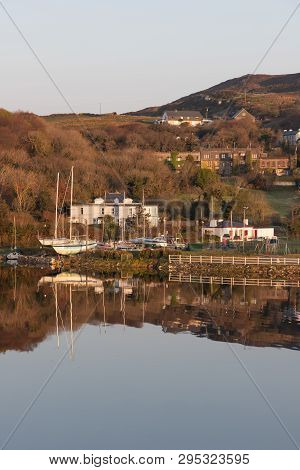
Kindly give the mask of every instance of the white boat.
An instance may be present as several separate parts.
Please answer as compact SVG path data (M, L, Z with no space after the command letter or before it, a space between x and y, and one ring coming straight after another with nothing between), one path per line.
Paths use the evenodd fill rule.
M9 261L17 261L20 256L20 253L16 252L18 251L14 251L12 252L8 254L7 253L6 259Z
M93 250L97 247L97 241L89 239L87 232L84 240L77 237L73 237L72 232L72 219L70 216L70 233L69 238L64 237L58 238L58 206L59 184L59 172L57 178L56 199L55 228L53 238L39 238L40 243L44 246L50 246L54 249L57 254L65 256L66 255L74 255L82 253ZM70 214L72 213L73 195L74 173L74 168L72 165L71 172L71 178L70 201Z
M142 245L146 247L167 247L167 243L166 239L162 237L148 238L142 238L144 237L130 240L130 242L136 245Z
M62 245L69 241L69 239L65 237L63 238L40 238L38 239L41 244L41 245L45 246Z
M98 247L97 246L97 242L93 240L89 240L71 239L73 240L68 240L64 243L60 244L60 243L56 244L55 241L52 245L52 246L56 253L60 254L61 255L73 255L93 250Z

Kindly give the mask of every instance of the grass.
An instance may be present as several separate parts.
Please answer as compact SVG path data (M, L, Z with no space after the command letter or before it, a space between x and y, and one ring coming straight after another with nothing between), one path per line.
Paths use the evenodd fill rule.
M264 193L269 203L274 210L274 212L278 213L281 217L285 217L289 216L292 208L297 205L300 205L300 193L296 188L292 187L288 187L284 188L273 189Z
M83 127L91 130L109 125L123 125L135 123L149 123L153 122L153 118L140 116L136 116L107 114L100 115L88 114L52 114L54 115L44 116L42 117L50 123L51 123L63 128L68 129L76 129L81 130Z

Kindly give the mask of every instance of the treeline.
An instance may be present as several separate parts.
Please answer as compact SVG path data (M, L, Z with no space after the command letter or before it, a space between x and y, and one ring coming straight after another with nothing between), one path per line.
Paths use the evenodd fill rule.
M277 145L280 137L280 132L263 127L258 121L252 122L246 119L238 121L232 120L218 120L201 127L193 128L184 124L180 126L171 126L155 124L148 124L138 123L99 126L99 128L86 129L83 133L90 141L95 142L103 152L119 149L136 148L143 150L150 150L158 152L185 151L193 151L198 149L202 146L221 147L235 147L259 146L268 151Z
M74 194L74 202L87 202L107 191L124 191L133 199L140 199L144 190L146 199L173 201L167 205L170 217L173 213L186 218L192 216L184 211L182 202L188 201L203 206L207 217L212 196L216 213L227 215L231 208L235 209L237 218L241 216L243 204L253 207L253 195L249 189L239 189L246 185L242 180L234 179L226 183L210 170L200 170L190 160L184 163L180 172L173 171L171 166L155 157L154 153L158 151L184 150L191 151L199 145L198 130L183 126L179 128L139 123L124 124L89 130L64 129L32 114L23 112L11 113L0 109L0 245L11 245L13 230L13 214L16 215L18 238L19 244L35 244L37 231L42 231L45 235L51 233L53 227L57 171L61 176L61 197L64 193L71 166L74 166L75 181ZM255 207L249 215L254 222L262 222L266 216L272 213L262 193L255 202ZM244 129L241 125L230 125L227 130L228 143L232 138L231 130ZM253 131L250 138L260 139L262 135ZM216 129L216 135L220 142L220 129ZM237 145L242 145L243 140L235 140ZM205 131L200 139L208 139ZM235 139L243 138L234 134Z

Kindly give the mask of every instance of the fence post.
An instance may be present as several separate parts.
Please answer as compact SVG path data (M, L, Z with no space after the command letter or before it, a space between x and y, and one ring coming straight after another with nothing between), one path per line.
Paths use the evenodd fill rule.
M232 258L232 263L234 266L234 255Z
M190 254L189 261L190 265L192 262L192 255Z

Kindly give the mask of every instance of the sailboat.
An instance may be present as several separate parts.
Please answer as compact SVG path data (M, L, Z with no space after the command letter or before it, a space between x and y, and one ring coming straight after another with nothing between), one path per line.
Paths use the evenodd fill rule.
M58 208L59 188L60 175L58 171L57 177L56 194L56 201L55 216L55 220L54 237L52 238L38 238L42 246L53 246L53 244L63 244L67 242L68 238L64 237L58 238Z
M69 239L65 238L57 238L57 227L58 223L57 210L58 202L56 204L56 213L55 232L55 236L51 239L47 239L48 246L52 246L56 253L63 255L73 255L89 251L95 249L97 246L97 241L89 239L87 232L85 239L81 239L78 237L74 237L72 233L72 211L73 197L74 175L74 168L72 165L71 172L71 187L70 194L71 192L70 203L70 232ZM58 184L57 186L57 201L58 201Z
M14 216L14 244L13 251L7 254L6 259L9 261L17 261L20 256L20 254L17 250L17 240L16 229L16 221Z

